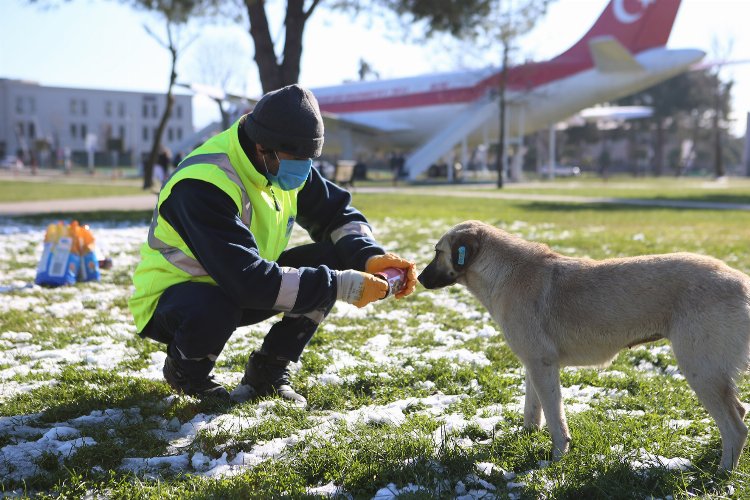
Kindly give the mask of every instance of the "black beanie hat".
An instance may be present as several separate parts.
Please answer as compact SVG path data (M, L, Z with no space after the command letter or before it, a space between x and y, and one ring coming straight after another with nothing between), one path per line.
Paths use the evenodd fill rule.
M324 126L317 100L309 90L294 84L268 93L262 97L244 122L244 130L250 139L261 146L300 157L313 158L320 156L324 140Z

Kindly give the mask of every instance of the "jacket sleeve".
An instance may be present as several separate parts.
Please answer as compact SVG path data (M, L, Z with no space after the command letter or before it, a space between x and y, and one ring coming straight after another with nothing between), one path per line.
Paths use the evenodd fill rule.
M313 241L319 242L329 240L334 243L337 255L347 269L364 270L367 259L374 255L381 255L386 252L374 239L370 226L363 214L351 205L351 194L335 184L323 178L317 169L313 168L298 196L298 206L297 223L308 231Z
M234 201L219 188L210 183L193 179L183 179L174 185L170 194L160 207L160 214L180 235L198 261L224 292L242 308L265 310L276 310L301 314L330 307L336 299L336 281L334 272L325 266L301 268L297 270L283 269L275 262L261 258L255 237L241 220ZM297 294L289 307L277 308L282 281L286 277L299 282Z

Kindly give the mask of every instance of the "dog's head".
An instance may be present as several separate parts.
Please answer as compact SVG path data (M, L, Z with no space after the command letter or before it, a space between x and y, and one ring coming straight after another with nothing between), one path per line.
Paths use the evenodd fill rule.
M466 221L453 227L441 237L435 246L435 255L433 259L421 273L418 277L419 282L427 289L436 289L458 283L474 261L480 247L481 236L484 224L477 221Z

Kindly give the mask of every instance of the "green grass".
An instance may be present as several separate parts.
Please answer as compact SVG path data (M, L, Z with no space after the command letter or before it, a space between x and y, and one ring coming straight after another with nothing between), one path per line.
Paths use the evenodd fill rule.
M750 452L744 452L737 472L723 477L715 473L720 451L718 430L684 380L668 374L676 363L665 341L622 352L607 369L565 369L561 376L563 388L577 395L576 386L595 395L566 400L573 441L569 455L549 464L551 441L547 431L522 431L523 368L503 340L500 329L466 290L458 286L439 291L419 290L406 300L385 300L362 313L338 306L312 339L292 382L309 400L305 411L271 399L221 409L200 404L191 398L175 397L161 379L144 375L163 346L137 337L124 324L124 294L114 292L102 311L92 299L95 285L105 291L123 291L133 267L125 266L104 274L101 284L79 284L69 288L11 291L0 297L25 304L0 310L0 370L28 369L2 379L3 384L36 384L0 400L0 417L17 418L38 430L26 436L0 427L0 448L38 439L53 425L64 423L97 442L64 456L46 452L36 457L39 473L22 481L1 479L0 491L20 490L24 496L44 498L82 498L100 495L109 498L321 498L308 489L332 482L353 498L369 498L392 482L398 488L416 485L401 498L452 498L462 491L487 489L499 498L623 498L750 497ZM378 239L390 249L416 261L420 270L430 260L436 239L451 225L467 219L479 219L548 245L565 254L598 258L687 250L712 255L750 273L750 212L574 204L355 192L352 203L368 215ZM217 362L216 375L237 383L249 352L259 345L271 321L238 330ZM73 346L105 348L122 345L121 356L106 369L85 359L60 359L38 355ZM201 477L200 460L231 461L261 447L269 449L268 457L227 477ZM120 467L128 458L172 456L186 453L191 465L179 473L162 468L134 473ZM0 261L0 274L21 282L37 242L30 237L26 246L15 239L12 253ZM631 188L642 196L688 198L700 191L658 181ZM689 458L693 466L684 471L636 467L645 451L656 456ZM98 425L75 425L76 419L108 410L119 411L131 417ZM80 310L59 317L48 312L55 303L74 301L83 294ZM119 241L119 261L135 262L139 242ZM192 421L202 424L192 438L174 441L174 432ZM601 185L584 183L576 192L586 196L602 196ZM123 222L127 215L101 212L95 220ZM740 382L741 399L750 401L750 378ZM23 218L43 231L45 216ZM130 218L145 227L145 213L133 213ZM734 196L742 197L746 185L730 186ZM456 357L460 352L476 361Z
M736 178L716 181L706 178L680 178L668 177L644 180L621 176L605 180L595 177L585 177L573 179L558 179L516 184L507 183L501 192L525 194L534 194L614 198L631 198L661 200L678 200L750 204L750 179Z
M78 179L74 180L40 181L36 182L28 181L20 181L3 178L0 182L0 201L5 202L36 201L45 200L87 198L144 194L144 190L128 181L99 180L95 182Z
M532 180L520 183L507 183L498 193L536 194L590 197L651 199L658 200L682 200L750 204L750 179L737 178L717 181L706 178L682 178L666 177L644 180L622 175L605 180L598 177L586 177L572 179L560 178L552 180ZM144 194L138 179L112 179L103 174L99 177L86 176L47 178L26 178L22 180L7 178L0 180L0 201L23 201ZM486 182L483 187L470 183L454 185L447 184L412 186L426 191L435 188L458 188L466 190L485 190L492 185ZM392 187L391 179L373 174L370 180L357 182L356 187ZM410 188L408 184L400 182L400 188Z

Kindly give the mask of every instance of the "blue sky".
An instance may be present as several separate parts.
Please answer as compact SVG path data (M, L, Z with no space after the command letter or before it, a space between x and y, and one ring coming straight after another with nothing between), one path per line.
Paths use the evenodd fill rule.
M169 55L144 30L144 22L160 33L161 26L153 15L135 11L112 0L87 0L57 1L58 7L45 10L21 0L3 0L3 14L0 18L0 76L32 80L47 85L164 92L168 79ZM353 19L346 15L320 10L314 14L306 30L300 82L311 87L337 84L345 80L356 79L359 59L364 58L384 79L430 72L497 65L499 57L489 51L454 49L441 40L426 44L402 42L401 32L392 28L392 21L384 17ZM669 43L672 48L698 48L707 52L711 59L714 46L731 47L730 59L750 59L750 32L746 29L750 15L750 0L683 0ZM191 25L188 36L198 37L184 54L178 67L180 80L199 81L205 78L200 61L205 60L206 46L231 45L233 57L244 62L237 64L235 91L257 96L260 92L250 39L245 25L211 26L203 23ZM530 34L522 40L520 58L548 58L573 43L590 27L606 5L608 0L559 0L551 5L547 14ZM735 133L745 133L745 114L750 110L750 64L725 66L724 75L735 79ZM196 126L216 118L213 105L199 98L194 101ZM279 17L271 22L278 27Z

